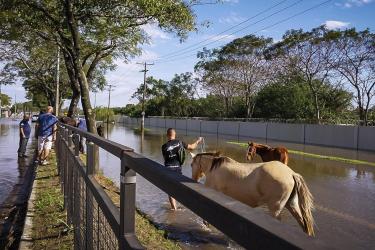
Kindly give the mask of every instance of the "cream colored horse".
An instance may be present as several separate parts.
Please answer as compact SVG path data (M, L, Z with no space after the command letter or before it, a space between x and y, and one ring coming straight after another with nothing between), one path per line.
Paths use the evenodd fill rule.
M192 169L192 178L197 181L203 176L206 176L205 186L212 188L244 203L252 207L260 206L265 204L275 218L278 218L283 208L286 207L307 234L313 236L314 234L314 223L311 211L313 208L313 198L302 176L296 173L286 165L278 161L251 164L245 163L240 163L228 157L219 156L217 153L202 153L196 155L192 154L193 160L191 165Z

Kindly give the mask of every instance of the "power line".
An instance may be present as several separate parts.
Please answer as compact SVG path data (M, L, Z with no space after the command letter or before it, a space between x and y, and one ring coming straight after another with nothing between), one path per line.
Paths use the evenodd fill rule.
M243 21L237 24L232 26L217 34L214 36L218 36L239 26L261 15L278 6L287 1L289 0L282 0L274 5L262 11L255 15L250 17ZM166 57L170 55L180 53L178 52L184 51L188 49L205 42L210 40L213 38L208 38L201 41L191 45L179 50L165 54L166 55L161 55L161 58Z
M285 22L296 17L306 13L323 5L328 4L326 3L333 1L331 0L328 0L324 1L311 7L304 10L286 18L272 24L264 27L252 33L253 34L255 34L259 32L260 31L271 28L275 26ZM159 61L160 64L160 62L165 63L172 62L188 58L189 57L196 56L196 53L191 55L181 57L166 61ZM240 29L242 30L235 31L238 32L244 30L245 28ZM184 52L183 54L185 54Z
M199 47L210 45L217 42L229 37L234 34L238 33L238 32L248 28L251 26L259 23L270 18L271 17L280 13L297 5L303 1L304 0L297 0L297 1L269 15L265 16L265 17L242 28L226 35L213 40L200 46L194 46L194 48L186 51L186 52L181 53L174 55L163 57L160 58L166 59L171 58L185 54L190 53L188 52L194 51L198 48L201 48Z

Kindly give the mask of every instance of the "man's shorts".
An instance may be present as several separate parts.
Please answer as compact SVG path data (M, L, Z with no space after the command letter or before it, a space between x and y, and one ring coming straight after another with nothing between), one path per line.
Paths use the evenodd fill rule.
M180 174L182 174L182 167L180 166L166 166L166 168L172 171L176 172Z
M52 135L47 137L45 136L39 136L38 139L38 151L41 151L43 149L50 150L52 147L52 141L53 137Z

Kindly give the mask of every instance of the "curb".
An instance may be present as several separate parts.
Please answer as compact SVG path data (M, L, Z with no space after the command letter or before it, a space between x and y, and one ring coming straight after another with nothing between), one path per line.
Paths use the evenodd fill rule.
M34 203L36 191L36 186L38 182L38 180L34 179L34 182L33 182L31 194L28 201L27 206L27 212L24 226L23 233L20 240L19 249L24 250L28 250L33 249L32 247L33 243L32 232L32 220L34 216Z

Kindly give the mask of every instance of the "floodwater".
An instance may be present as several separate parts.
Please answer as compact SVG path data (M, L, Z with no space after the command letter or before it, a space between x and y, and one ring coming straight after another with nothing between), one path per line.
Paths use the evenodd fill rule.
M375 249L375 166L353 165L336 161L308 157L291 154L289 166L304 177L315 199L316 210L313 214L316 222L316 237L323 240L336 248L343 249ZM177 239L185 249L236 249L240 247L216 230L207 228L202 224L202 220L185 208L175 212L170 210L167 195L140 176L137 176L137 207L150 216L155 223L171 232L169 237ZM161 146L165 141L164 130L154 128L144 135L144 139L133 131L132 126L115 125L108 128L108 138L132 148L136 151L162 164ZM360 152L349 150L305 145L254 139L254 141L271 145L284 145L288 148L312 153L337 156L375 162L375 154L371 152ZM241 162L245 162L245 153L246 149L226 142L231 141L246 142L252 138L237 138L213 135L203 135L205 139L206 151L220 151L225 155ZM100 165L104 174L119 183L120 161L108 153L100 151ZM178 137L187 142L193 142L200 134L190 133L186 136L186 131L177 132ZM281 222L299 227L293 217L285 210L282 214ZM183 169L183 175L191 177L190 161L189 157ZM255 160L260 162L260 157ZM255 208L263 210L267 213L263 208Z
M22 174L20 171L20 166L23 166L31 161L33 152L32 150L33 139L31 136L28 142L26 154L30 154L28 158L18 159L17 151L19 144L19 123L21 119L14 120L9 118L1 118L0 121L0 207L18 182ZM32 136L34 132L33 125L32 126Z
M19 174L17 151L18 150L19 138L18 124L21 120L14 121L10 119L0 119L0 205L2 204L18 181ZM29 141L29 146L31 143Z

